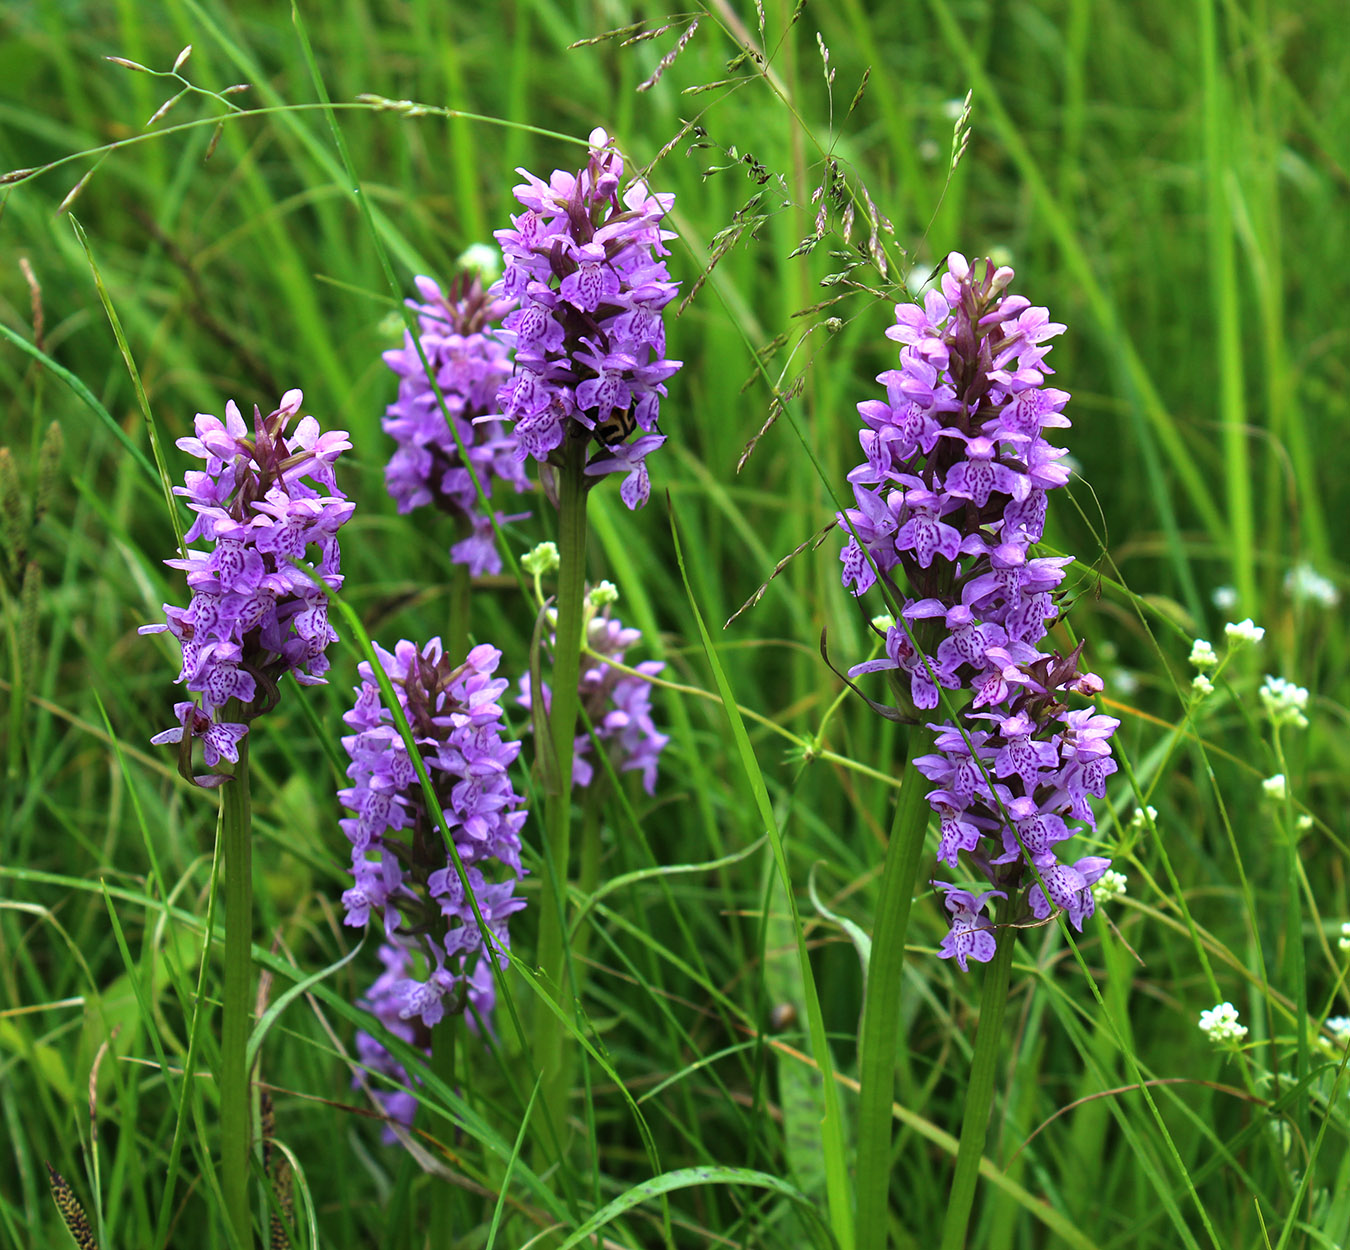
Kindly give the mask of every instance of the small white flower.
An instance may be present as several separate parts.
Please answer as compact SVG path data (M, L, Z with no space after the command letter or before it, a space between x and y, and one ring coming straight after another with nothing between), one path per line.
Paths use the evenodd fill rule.
M1231 586L1222 586L1215 589L1211 595L1211 599L1215 607L1221 611L1227 613L1237 606L1238 598L1236 589Z
M1309 832L1314 826L1314 817L1309 813L1300 813L1296 818L1295 822L1296 828L1299 832Z
M1264 637L1265 629L1254 624L1251 618L1246 618L1242 621L1237 623L1229 623L1224 626L1225 634L1230 646L1235 649L1245 645L1259 643Z
M1306 728L1309 722L1304 714L1308 699L1308 689L1296 685L1283 678L1267 675L1259 693L1261 701L1272 721L1278 727L1292 725L1298 728Z
M1248 1028L1238 1022L1238 1012L1231 1003L1226 1001L1214 1007L1202 1012L1199 1019L1199 1027L1213 1043L1226 1043L1240 1040L1248 1034Z
M1151 823L1155 823L1158 815L1157 811L1152 805L1147 805L1143 808L1136 808L1129 822L1129 827L1136 832L1142 831Z
M966 106L966 100L960 97L955 97L944 101L941 106L942 115L948 120L953 121L960 117Z
M885 633L896 625L896 619L892 614L886 613L882 613L872 618L870 622L873 628L882 633Z
M1190 664L1201 671L1210 670L1217 666L1219 659L1211 643L1204 639L1195 639L1189 657Z
M549 541L540 543L522 557L521 563L526 572L533 576L541 576L560 568L560 557L556 544Z
M1111 685L1116 694L1127 698L1138 692L1141 682L1138 674L1130 670L1124 669L1114 669L1111 676Z
M1094 899L1098 904L1102 904L1127 894L1127 875L1116 871L1108 869L1097 882L1092 885L1091 890Z
M587 601L594 608L599 609L618 601L619 593L616 587L607 580L602 580L588 592Z
M1327 1019L1324 1026L1331 1035L1334 1041L1344 1048L1350 1045L1350 1017L1344 1016L1338 1016Z
M1328 608L1336 606L1340 600L1340 594L1335 585L1305 561L1288 570L1283 585L1287 595L1296 602L1309 602Z
M1283 802L1288 796L1288 786L1284 774L1276 774L1262 781L1262 787L1266 797L1274 801Z
M1342 951L1350 951L1350 922L1345 922L1341 924L1340 931L1341 935L1338 940L1338 948Z
M1207 676L1202 673L1195 676L1192 681L1192 689L1202 698L1213 693L1214 689L1213 683Z
M920 159L929 164L937 160L941 154L941 149L938 143L932 138L925 138L918 144L918 152Z

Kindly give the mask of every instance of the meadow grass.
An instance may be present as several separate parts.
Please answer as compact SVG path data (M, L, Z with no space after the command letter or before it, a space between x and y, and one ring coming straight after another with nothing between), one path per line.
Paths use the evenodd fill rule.
M876 397L900 278L917 287L950 250L1012 258L1020 290L1069 326L1052 361L1072 400L1074 481L1052 501L1046 550L1074 554L1062 643L1082 640L1121 729L1099 839L1130 882L1072 944L1062 923L1025 929L1015 954L971 1247L1342 1246L1350 1237L1350 1076L1326 1019L1350 1014L1341 926L1349 919L1347 641L1340 607L1289 591L1286 577L1306 562L1344 595L1346 379L1350 42L1336 4L1004 3L789 6L714 4L661 80L639 92L692 14L653 41L575 44L633 20L621 5L525 0L481 9L434 3L300 5L174 0L100 5L38 0L0 13L0 170L35 170L0 187L4 658L0 673L0 1245L67 1245L43 1161L65 1177L103 1247L229 1246L217 1179L219 927L211 906L217 802L177 777L172 751L146 745L171 719L175 649L135 632L183 594L152 432L176 481L193 415L305 390L305 410L352 434L340 481L358 509L344 536L345 603L370 639L427 638L449 627L449 532L427 511L399 518L382 482L399 299L507 222L516 169L576 168L598 124L675 199L672 273L694 297L670 323L672 380L648 508L630 514L607 487L591 495L588 578L618 585L617 614L645 634L629 658L667 661L653 702L671 738L654 798L628 776L598 812L598 886L585 897L582 1001L559 1008L575 1063L569 1142L561 1154L540 1134L532 1037L553 998L536 984L542 823L526 826L529 907L512 924L513 965L492 1043L460 1042L453 1085L426 1069L411 1143L389 1148L352 1056L376 945L341 923L349 848L339 829L340 728L361 655L344 618L328 686L296 689L251 734L260 1032L258 1071L294 1181L294 1246L508 1246L573 1244L780 1247L848 1241L862 971L897 794L901 735L843 687L819 654L846 668L875 645L861 608L839 587L838 534L770 573L831 521L858 453L856 402ZM896 1248L938 1239L968 1090L982 978L934 958L947 923L926 884L913 905L901 974L887 1231ZM833 234L802 255L832 162L887 218L885 279ZM502 648L512 679L527 671L536 609L509 571L475 585L471 634ZM1190 643L1247 616L1267 633L1231 659L1209 700L1191 702ZM1309 688L1308 729L1273 733L1256 694L1266 672ZM1228 999L1250 1031L1238 1047L1217 1047L1197 1027L1200 1012ZM555 514L539 494L507 533L516 557L554 533ZM165 71L187 43L189 92L146 131L179 83L109 63L111 55ZM970 90L969 145L950 173L954 119ZM1260 783L1279 772L1290 798L1269 802Z

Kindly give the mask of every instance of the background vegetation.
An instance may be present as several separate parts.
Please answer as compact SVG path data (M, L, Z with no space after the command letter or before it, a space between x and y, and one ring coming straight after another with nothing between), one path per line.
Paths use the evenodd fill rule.
M1289 592L1285 577L1305 561L1342 590L1350 457L1346 444L1350 37L1338 4L1153 0L781 5L715 4L659 83L639 91L692 16L650 42L571 45L633 20L624 5L521 0L494 6L348 1L289 10L272 3L18 1L0 13L0 170L37 170L0 188L0 375L5 498L0 823L0 1242L16 1247L64 1244L42 1160L66 1176L110 1247L168 1245L226 1245L207 1180L215 1115L205 1081L196 1117L178 1117L210 882L215 809L147 739L170 722L176 657L135 630L181 596L162 493L143 465L147 423L97 285L116 313L174 476L186 466L171 442L230 397L268 409L293 385L324 424L352 431L341 482L359 507L345 539L346 600L383 644L444 629L448 535L432 517L397 518L383 488L381 416L395 389L379 353L399 340L395 304L316 95L317 70L404 293L507 221L515 166L575 168L585 150L561 140L602 124L676 201L673 272L695 296L671 329L674 379L650 507L629 515L610 489L592 496L592 574L619 585L619 611L682 687L655 699L672 736L655 799L629 788L599 811L607 840L582 1020L615 1076L593 1063L574 1105L584 1145L536 1186L517 1158L493 1244L519 1246L554 1218L570 1228L659 1172L686 1167L759 1169L823 1205L820 1113L786 903L698 636L695 607L712 632L785 835L846 1107L862 988L851 923L867 930L893 794L894 736L821 663L821 631L841 668L867 653L866 617L839 587L836 538L796 559L748 613L721 627L785 556L828 523L857 450L855 407L895 357L883 334L902 276L917 285L950 249L1011 260L1022 291L1070 327L1053 356L1075 425L1067 440L1081 474L1053 507L1046 545L1078 556L1069 621L1124 722L1102 836L1130 885L1080 942L1100 1003L1055 925L1023 935L989 1153L973 1246L1341 1245L1350 1233L1345 1056L1321 1024L1350 1010L1346 989L1347 633L1339 609ZM302 1244L420 1246L432 1179L381 1135L350 1066L357 997L376 969L371 944L288 1004L268 1034L260 1065L301 1193ZM295 692L254 733L258 897L271 1000L353 951L336 902L346 883L336 738L359 656L339 648L329 686ZM927 896L916 904L906 973L893 1196L895 1244L920 1245L942 1217L980 982L933 958L945 922ZM529 1047L503 1026L495 1048L461 1053L475 1129L418 1121L460 1179L453 1245L485 1245L530 1091ZM821 1235L789 1196L714 1177L628 1211L606 1233L624 1246L796 1246ZM884 279L835 233L800 255L834 163L894 227ZM1192 722L1186 715L1190 641L1248 615L1268 630ZM472 628L524 673L534 613L508 577L481 586ZM1273 747L1254 692L1265 671L1309 687L1311 727ZM1251 1029L1240 1056L1216 1049L1196 1027L1199 1011L1227 998ZM178 83L109 63L114 55L165 71L186 43L190 83L227 98L188 93L137 142ZM463 111L450 119L360 105L364 93ZM971 90L970 144L949 180L953 124ZM512 528L520 553L551 532L548 507ZM1287 774L1290 806L1262 803L1261 778ZM512 930L515 952L533 966L532 908ZM680 526L690 594L673 558L671 515ZM526 1022L537 999L514 974Z

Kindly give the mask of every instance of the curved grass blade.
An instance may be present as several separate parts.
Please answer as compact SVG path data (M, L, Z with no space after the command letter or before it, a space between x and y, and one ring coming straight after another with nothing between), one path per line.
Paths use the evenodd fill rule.
M816 1244L838 1248L838 1243L812 1203L791 1185L772 1175L754 1170L731 1167L692 1167L666 1173L636 1186L601 1208L561 1244L558 1250L568 1250L580 1244L617 1216L652 1199L679 1189L711 1184L744 1185L776 1191L809 1212L809 1223L817 1232Z
M830 1221L834 1237L843 1250L853 1250L853 1220L842 1112L820 1004L791 882L785 848L760 767L730 686L690 587L673 508L667 495L671 532L683 584L708 662L721 697L738 756L771 844L793 926L813 1054L822 1071L824 1107L823 1140Z

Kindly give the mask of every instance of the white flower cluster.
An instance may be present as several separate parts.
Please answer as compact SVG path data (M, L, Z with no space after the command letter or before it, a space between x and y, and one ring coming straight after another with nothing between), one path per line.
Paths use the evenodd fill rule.
M589 590L586 597L589 605L597 609L610 605L618 601L619 595L617 588L607 580L603 580Z
M1231 1003L1226 1001L1202 1012L1199 1019L1199 1027L1213 1043L1221 1044L1238 1041L1247 1035L1248 1028L1238 1022L1238 1012Z
M1307 727L1309 722L1304 714L1308 700L1308 690L1279 677L1267 675L1259 693L1262 704L1276 727L1291 725L1301 729Z
M1275 802L1284 802L1288 796L1287 780L1284 774L1276 774L1263 780L1261 784L1266 797Z
M1294 602L1308 602L1327 608L1336 606L1340 600L1340 594L1335 585L1305 561L1287 571L1283 584L1285 592Z
M1144 808L1136 808L1129 822L1128 828L1133 832L1141 833L1152 823L1156 823L1158 814L1157 809L1147 804Z
M1234 648L1261 642L1264 637L1265 631L1264 627L1256 626L1249 617L1238 623L1229 623L1225 625L1225 635L1230 646Z
M1341 935L1338 940L1338 950L1350 952L1350 922L1343 922L1340 927L1340 931Z
M538 544L521 558L521 564L525 571L535 577L540 577L558 569L561 563L558 549L555 543L546 541Z
M1219 659L1211 643L1204 639L1197 638L1194 642L1189 657L1190 664L1201 671L1206 671L1214 668L1218 665Z
M1350 1017L1344 1016L1336 1016L1328 1019L1325 1023L1324 1027L1331 1036L1333 1040L1343 1048L1350 1046Z
M1109 868L1097 882L1092 885L1091 889L1094 900L1098 903L1102 904L1119 897L1124 896L1127 892L1127 875Z

